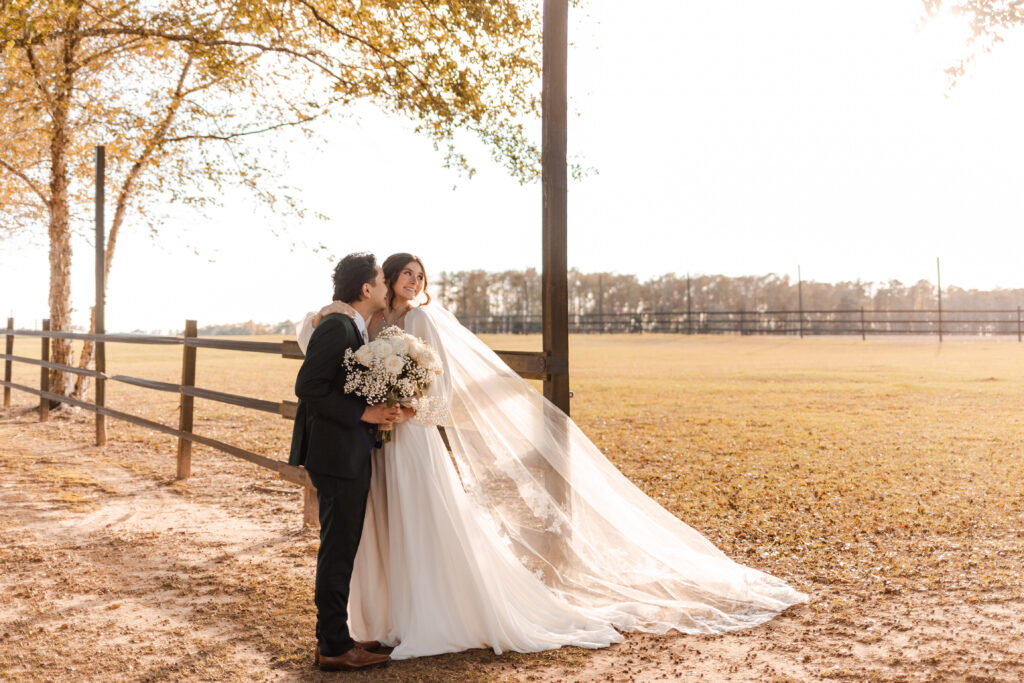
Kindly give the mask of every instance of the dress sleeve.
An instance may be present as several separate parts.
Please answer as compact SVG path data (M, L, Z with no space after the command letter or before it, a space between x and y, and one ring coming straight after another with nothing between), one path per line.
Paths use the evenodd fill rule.
M407 333L419 338L436 353L441 364L442 371L427 390L423 399L415 406L417 414L412 421L426 425L449 425L451 422L449 410L452 396L452 387L449 360L446 354L439 330L427 311L415 309L406 314L405 327Z
M302 321L296 325L296 340L303 354L305 355L311 337L315 328L313 326L312 321L316 314L315 312L309 312L304 317Z

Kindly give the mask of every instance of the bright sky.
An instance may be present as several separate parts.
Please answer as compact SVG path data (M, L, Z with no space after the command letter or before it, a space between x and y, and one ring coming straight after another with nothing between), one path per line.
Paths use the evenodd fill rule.
M729 2L591 0L573 13L568 83L576 116L569 124L569 152L600 172L570 186L568 263L585 271L614 271L648 277L665 273L786 274L812 280L934 280L936 257L942 257L943 283L972 288L1023 287L1024 137L1020 123L1024 36L1020 31L974 64L968 77L950 91L942 70L963 54L965 34L952 18L920 27L920 0ZM365 109L325 125L320 148L298 139L268 138L265 143L290 148L289 182L301 188L306 207L331 216L331 222L294 221L277 236L269 230L281 222L252 210L252 201L240 194L208 218L188 216L161 229L159 247L142 226L126 226L113 267L106 317L110 331L180 329L186 317L204 323L295 319L329 299L332 257L367 248L382 258L395 250L419 253L430 273L477 268L496 270L540 267L540 185L518 186L476 145L468 149L480 172L472 181L442 167L442 157L406 123ZM0 241L0 308L26 326L46 315L48 266L45 247ZM92 296L92 247L79 240L72 268L76 322L85 325ZM184 225L200 256L178 243ZM291 242L327 245L320 254Z

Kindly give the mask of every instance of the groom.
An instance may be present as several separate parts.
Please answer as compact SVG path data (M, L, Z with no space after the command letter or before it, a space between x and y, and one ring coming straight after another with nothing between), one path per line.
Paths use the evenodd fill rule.
M382 404L368 406L365 400L344 391L347 375L343 362L346 349L357 349L367 341L366 323L374 313L386 307L387 285L372 253L346 255L334 270L334 299L350 304L358 313L356 318L335 314L324 317L312 334L294 388L299 400L293 434L289 464L305 466L317 491L321 532L316 574L315 597L317 613L315 662L321 670L358 669L387 664L389 656L370 652L379 643L354 643L347 628L349 589L355 555L360 541L371 477L371 449L375 439L375 425L401 421L401 410Z

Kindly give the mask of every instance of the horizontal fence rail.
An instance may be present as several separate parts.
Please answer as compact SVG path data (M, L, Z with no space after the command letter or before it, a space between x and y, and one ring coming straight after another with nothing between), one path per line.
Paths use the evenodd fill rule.
M99 428L101 417L110 417L176 437L178 441L177 479L186 479L191 476L191 444L197 443L216 449L277 473L282 479L303 487L304 524L318 526L318 506L314 487L305 469L193 432L194 398L208 400L278 415L285 419L295 420L297 401L283 400L278 402L238 395L195 386L196 350L202 348L278 355L283 358L302 360L304 356L295 341L271 342L200 338L196 336L196 321L186 321L185 332L182 337L132 334L87 334L49 330L49 321L44 321L42 330L15 329L13 319L8 318L6 328L0 330L5 337L5 351L0 357L4 361L3 404L5 409L10 407L11 391L16 390L40 397L39 421L47 421L51 402L67 404L94 412L97 417L97 438L105 441L105 432ZM105 343L182 345L182 383L178 384L103 372L49 361L52 338L95 342L99 348ZM49 392L49 371L60 371L89 377L101 382L117 382L155 391L180 394L178 428L104 406L104 392L98 391L96 403ZM516 372L527 379L547 379L552 363L544 353L498 351L499 356ZM11 381L14 362L40 367L40 387L36 388ZM40 338L40 359L13 354L14 339L20 337Z
M617 313L594 313L569 315L570 332L578 334L599 333L645 333L772 335L858 335L864 338L869 335L1015 335L1021 342L1024 323L1022 308L1012 309L979 310L967 309L919 310L904 309L882 310L856 309L821 310L765 310ZM460 321L476 334L540 334L543 320L540 316L459 316Z

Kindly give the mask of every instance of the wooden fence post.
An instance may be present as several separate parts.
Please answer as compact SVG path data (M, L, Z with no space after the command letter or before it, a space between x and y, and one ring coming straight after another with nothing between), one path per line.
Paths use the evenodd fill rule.
M866 336L865 313L863 305L860 310L862 341L866 340Z
M1021 308L1019 305L1017 308L1017 322L1018 342L1022 342L1022 325Z
M7 355L14 355L14 335L12 334L14 330L14 317L7 317L7 329L11 331L7 333L7 342L5 347ZM10 382L10 376L12 361L8 358L3 365L3 378L4 382ZM6 386L3 389L3 408L10 408L10 387Z
M41 397L39 410L40 416L40 422L48 421L50 399L47 397ZM41 344L41 360L48 363L50 359L50 340L48 336L43 336ZM50 388L49 377L49 369L41 365L40 388L43 392L48 392ZM42 328L44 332L50 331L50 319L42 320Z
M100 447L106 445L106 416L97 410L95 417L96 446ZM95 343L96 347L95 369L99 373L105 373L106 369L105 362L105 342L97 340ZM99 407L105 407L105 379L101 376L95 377L95 404ZM96 326L101 329L100 325Z
M177 461L177 480L189 479L191 467L191 454L192 442L179 435ZM183 387L194 387L196 370L196 347L184 345L183 352L182 379L181 383ZM191 432L193 428L194 406L194 398L183 393L180 398L179 429L184 432ZM186 339L197 337L197 320L186 320L184 335Z
M314 487L308 485L303 487L303 520L304 526L315 528L319 526L319 509L317 491Z
M99 336L105 334L105 288L106 284L105 251L106 244L104 211L105 203L105 146L96 146L95 151L95 183L96 187L95 202L95 286L94 333ZM100 336L95 342L95 369L99 374L95 379L95 405L101 408L105 406L105 380L102 375L106 372L105 357L105 343ZM106 416L97 409L95 416L96 445L100 447L106 445Z

